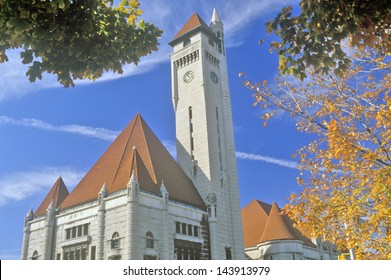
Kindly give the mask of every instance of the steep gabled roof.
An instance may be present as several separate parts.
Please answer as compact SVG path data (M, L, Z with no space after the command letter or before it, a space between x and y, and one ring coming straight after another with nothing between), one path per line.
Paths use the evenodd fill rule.
M242 223L244 238L244 247L251 247L255 246L259 243L260 235L261 237L266 224L265 222L268 218L268 214L270 210L268 210L266 205L266 209L261 206L265 206L264 204L259 201L254 199L252 202L242 209Z
M254 199L249 205L242 209L242 215L244 238L245 247L253 247L263 242L279 240L297 240L302 241L306 246L316 247L313 243L298 230L294 226L293 222L287 215L283 214L275 202L271 205Z
M174 45L179 41L181 41L181 37L187 37L186 35L192 34L199 31L200 30L202 30L208 34L210 38L216 41L220 41L219 40L202 18L196 13L194 13L185 24L179 31L175 36L171 42L168 43L172 46Z
M182 170L138 113L133 119L98 160L90 170L61 205L61 208L67 208L97 199L99 191L105 183L109 194L126 188L132 173L134 171L136 179L139 181L141 190L156 194L160 193L159 189L163 179L171 200L191 205L205 210L205 205L201 197L192 182Z
M209 29L209 27L197 13L194 13L185 24L179 31L175 36L174 39L175 39L195 29L199 27L203 27L207 29Z
M54 208L58 208L59 206L64 200L68 195L69 193L68 189L67 189L63 180L60 176L54 184L38 208L34 215L36 217L45 214L51 202L53 202L53 206Z

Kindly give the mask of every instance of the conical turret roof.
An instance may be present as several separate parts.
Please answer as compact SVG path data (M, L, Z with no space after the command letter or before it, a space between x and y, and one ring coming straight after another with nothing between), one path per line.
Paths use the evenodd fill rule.
M46 213L46 211L52 202L53 202L53 206L54 208L58 208L59 206L64 200L68 195L69 193L68 189L67 189L63 180L60 176L54 184L38 208L34 215L36 217L42 215Z
M272 205L257 200L253 200L249 205L242 209L242 218L245 247L252 247L264 242L280 240L297 240L302 241L305 246L317 247L312 242L297 229L295 228L292 220L287 215L282 213L275 201Z

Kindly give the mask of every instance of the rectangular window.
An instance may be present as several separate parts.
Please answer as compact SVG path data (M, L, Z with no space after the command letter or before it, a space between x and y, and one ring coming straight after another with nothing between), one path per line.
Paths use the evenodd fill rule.
M179 247L177 249L177 260L182 260L182 249L183 248Z
M180 222L176 222L176 233L180 233Z
M91 249L91 253L90 260L95 260L96 250L96 246L92 246Z
M75 253L72 249L69 254L69 258L70 260L74 260L75 258Z
M199 236L199 230L198 226L194 226L194 236L197 237Z
M74 227L71 229L72 233L72 238L75 238L76 236L76 227Z
M86 260L87 258L87 247L82 247L81 252L81 258L82 260Z
M83 234L84 236L88 235L89 225L90 224L84 224L84 227L83 232L84 230Z
M80 260L81 258L81 252L80 248L77 248L75 252L75 258L76 260Z
M192 225L188 225L188 235L192 236Z
M226 254L226 258L227 260L231 260L232 259L232 255L231 248L225 248Z
M67 240L71 238L71 229L69 228L70 229L66 229L66 238Z
M182 225L182 234L186 234L186 225L184 222Z
M191 136L190 141L190 148L193 155L194 149L194 140L193 136Z
M79 225L77 228L77 235L78 237L82 236L82 229L83 229L82 225Z

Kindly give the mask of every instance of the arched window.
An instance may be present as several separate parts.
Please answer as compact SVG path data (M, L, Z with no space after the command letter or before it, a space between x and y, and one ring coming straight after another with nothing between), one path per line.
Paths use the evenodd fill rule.
M146 248L154 248L154 238L152 233L151 232L147 232L146 235Z
M32 258L32 260L38 260L38 252L36 249L33 253Z
M112 236L111 243L111 249L119 249L120 247L120 241L119 234L118 232L114 232Z

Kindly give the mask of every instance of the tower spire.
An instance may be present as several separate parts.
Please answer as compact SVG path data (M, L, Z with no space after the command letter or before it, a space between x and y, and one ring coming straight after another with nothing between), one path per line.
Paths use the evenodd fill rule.
M212 23L221 22L221 20L216 10L216 8L214 8L213 11L212 17L211 21Z

